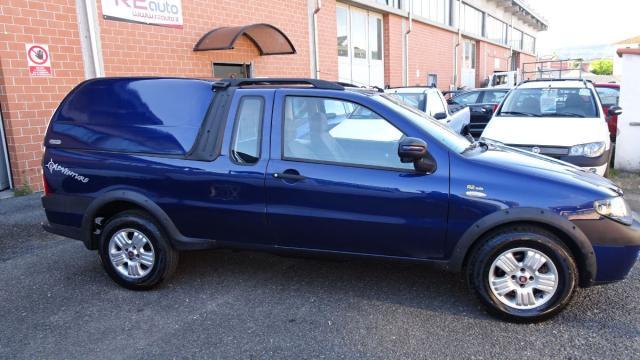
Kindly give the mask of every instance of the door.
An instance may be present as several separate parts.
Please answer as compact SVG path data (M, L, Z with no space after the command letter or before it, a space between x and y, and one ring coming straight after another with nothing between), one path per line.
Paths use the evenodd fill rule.
M380 14L347 5L337 4L336 9L338 60L338 70L339 80L359 86L378 86L382 88L384 83L383 38L383 22Z
M352 7L351 8L351 17L350 22L351 26L352 62L351 67L352 73L352 77L351 81L355 84L360 86L365 85L369 85L369 65L368 42L368 20L367 11Z
M269 137L271 126L271 112L273 101L273 90L255 89L237 89L231 101L220 154L213 162L195 161L176 161L182 168L172 177L176 183L166 184L175 188L181 194L179 200L165 205L165 209L184 235L191 237L216 240L221 243L228 242L239 244L273 244L266 228L266 212L264 179L269 156Z
M466 40L464 42L464 47L462 69L462 86L469 88L476 88L476 45L474 41Z
M338 100L322 96L310 97L292 90L278 90L274 104L273 133L272 145L266 180L267 192L267 214L269 225L276 236L276 244L281 247L416 258L442 258L446 228L448 205L448 158L443 154L438 173L427 175L415 173L413 165L401 163L397 155L398 141L405 136L398 126L357 102Z
M0 191L4 190L10 187L10 179L8 154L5 139L4 127L4 123L2 117L2 111L0 107Z

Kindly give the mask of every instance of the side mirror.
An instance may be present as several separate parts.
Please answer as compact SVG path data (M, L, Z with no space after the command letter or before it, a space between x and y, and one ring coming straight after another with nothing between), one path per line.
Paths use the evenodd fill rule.
M437 120L443 120L447 118L447 116L446 112L439 112L433 115L433 117Z
M398 148L398 155L402 163L408 163L413 162L416 171L424 173L430 173L436 170L436 165L435 160L427 153L427 145L425 141L421 139L409 137L406 137L400 141Z
M608 108L608 115L613 116L617 116L622 114L622 108L619 106L615 105Z

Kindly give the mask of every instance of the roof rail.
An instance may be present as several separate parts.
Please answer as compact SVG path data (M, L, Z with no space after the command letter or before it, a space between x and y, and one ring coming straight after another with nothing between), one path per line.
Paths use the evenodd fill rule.
M211 85L215 88L237 87L246 86L271 86L304 85L309 85L317 89L340 90L344 90L344 86L337 84L337 83L324 80L303 78L242 78L238 79L225 79L216 81Z
M526 83L537 82L542 82L563 81L577 81L582 82L585 86L586 87L587 86L587 82L589 83L593 83L593 81L588 79L580 78L540 78L538 79L530 79L521 81L518 85Z

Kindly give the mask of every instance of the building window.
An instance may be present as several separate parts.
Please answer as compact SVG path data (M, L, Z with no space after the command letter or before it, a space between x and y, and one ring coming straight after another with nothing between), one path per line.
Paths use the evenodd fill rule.
M488 15L486 18L486 37L491 41L501 44L506 45L508 44L507 37L507 24L493 17Z
M243 63L212 63L213 71L213 78L217 79L234 78L247 78L251 77L251 65Z
M437 74L430 73L427 77L427 86L432 87L437 87Z
M413 0L413 12L414 14L435 22L447 25L449 25L450 11L450 6L451 4L449 0Z
M523 44L523 35L522 31L518 30L519 29L512 28L511 41L511 45L514 49L518 50L522 50Z
M369 47L371 55L371 60L382 60L382 19L378 17L369 17Z
M336 9L337 35L338 56L347 57L349 56L349 51L348 18L348 8L338 7Z
M480 11L468 5L463 3L461 8L461 12L462 30L467 33L477 36L482 36L483 20L483 13Z
M533 53L535 53L535 38L527 34L523 34L522 43L522 50L526 52Z
M466 69L475 69L476 67L476 43L473 41L465 41L464 44L464 50L463 67Z
M351 25L352 29L361 29L366 31L352 31L351 36L352 45L353 51L353 57L357 59L367 59L367 13L362 11L351 11Z

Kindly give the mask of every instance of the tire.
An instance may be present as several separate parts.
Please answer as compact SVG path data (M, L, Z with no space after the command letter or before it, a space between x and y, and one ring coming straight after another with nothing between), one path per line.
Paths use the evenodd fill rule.
M554 233L533 226L512 226L489 234L482 239L480 244L472 254L467 267L467 280L470 288L491 314L513 322L537 322L553 316L562 310L570 301L578 282L578 269L570 251ZM512 257L515 263L508 261ZM515 266L512 272L508 270Z
M169 278L175 272L178 262L178 253L171 246L160 226L147 214L141 211L131 210L116 214L106 222L100 237L98 250L101 262L108 275L120 286L133 290L147 290L156 286L164 280Z

